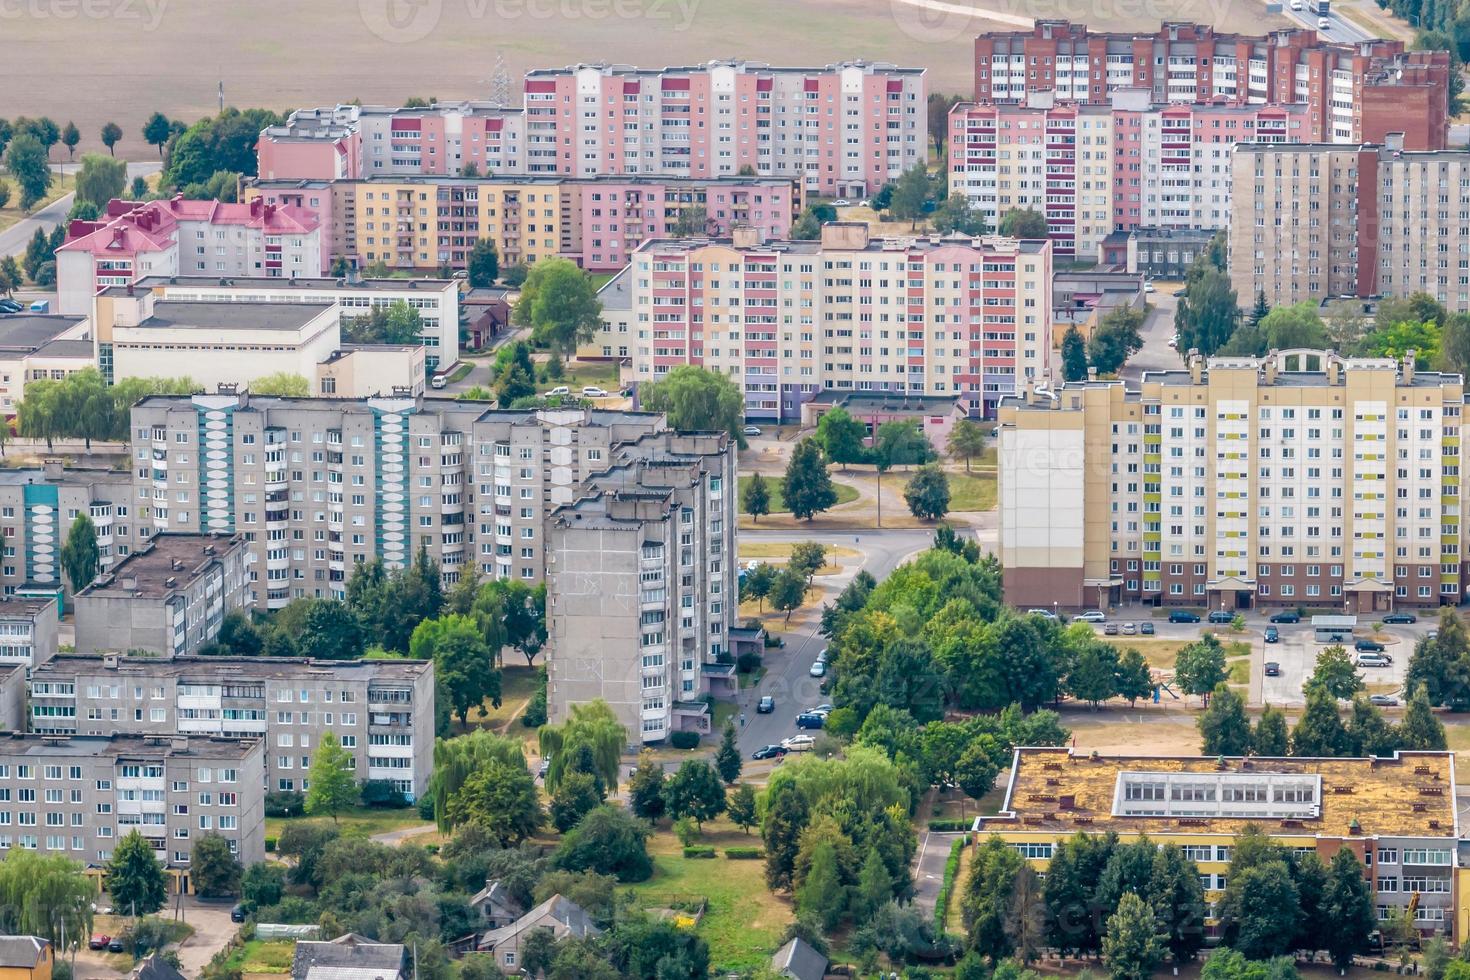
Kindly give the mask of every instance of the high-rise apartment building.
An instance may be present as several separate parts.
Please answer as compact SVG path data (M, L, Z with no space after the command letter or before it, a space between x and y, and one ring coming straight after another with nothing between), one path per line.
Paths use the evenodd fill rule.
M386 780L411 800L424 792L432 766L435 717L433 662L401 660L321 661L294 658L185 656L164 659L148 656L85 656L68 654L55 658L31 675L30 730L48 734L107 734L213 736L263 741L268 791L305 791L312 753L330 731L349 755L356 780Z
M739 609L735 533L738 518L735 460L727 435L654 432L615 450L607 468L587 479L578 500L555 511L549 520L547 696L550 720L564 721L571 706L601 697L618 713L632 744L662 740L676 730L710 731L713 724L705 694L735 694L732 666L717 661L730 650L728 635Z
M1424 291L1453 311L1470 311L1470 211L1463 202L1470 194L1470 151L1411 152L1393 135L1386 144L1349 147L1326 144L1238 145L1232 167L1236 199L1230 227L1229 269L1232 282L1241 297L1264 292L1273 305L1341 296L1401 296Z
M1041 20L1031 30L990 32L976 37L974 48L974 99L980 103L1022 102L1030 92L1052 92L1059 101L1107 104L1115 91L1142 88L1155 103L1305 104L1308 127L1301 140L1352 143L1383 140L1391 132L1405 133L1411 149L1444 149L1448 137L1450 53L1443 51L1406 51L1402 41L1373 40L1345 43L1322 40L1315 31L1292 28L1261 35L1218 34L1211 25L1167 21L1153 34L1092 31L1087 26L1062 20Z
M762 419L798 419L801 405L823 389L940 394L964 399L973 410L988 412L1024 379L1044 377L1051 341L1052 246L1049 242L962 236L871 239L865 223L827 223L818 241L765 241L744 230L727 239L692 239L644 243L628 269L603 290L605 326L588 348L630 357L638 378L653 381L680 364L697 364L730 376L745 389L747 416Z
M480 403L444 398L297 399L240 394L147 397L133 408L134 489L140 530L242 533L251 554L248 568L250 601L259 608L278 608L300 597L342 598L355 565L380 557L391 568L408 564L422 543L440 564L446 583L456 582L463 567L473 562L484 576L539 581L544 576L547 514L578 497L584 480L608 466L614 448L666 427L662 414L587 409L497 410Z
M1460 484L1464 387L1461 376L1415 370L1413 352L1402 359L1346 358L1324 351L1281 351L1263 358L1190 355L1187 369L1145 373L1136 388L1119 381L1089 381L1021 393L1002 402L998 427L1001 560L1007 601L1016 606L1103 606L1129 601L1228 609L1281 606L1342 606L1356 613L1460 603L1465 573Z
M5 597L61 598L71 591L58 561L77 516L87 514L97 530L100 572L109 570L119 557L130 553L138 526L132 518L132 475L118 470L63 466L61 459L47 459L41 467L0 469L0 569L0 589Z

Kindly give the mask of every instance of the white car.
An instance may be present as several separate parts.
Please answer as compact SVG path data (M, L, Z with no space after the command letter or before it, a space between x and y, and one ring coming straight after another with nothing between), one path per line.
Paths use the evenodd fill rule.
M1100 610L1088 610L1075 617L1076 621L1091 623L1102 623L1106 622L1106 616L1104 612Z
M1155 292L1156 288L1152 282L1145 282L1143 289L1146 294L1151 294Z
M570 394L570 388L567 386L557 386L545 392L543 397L565 396Z
M781 746L789 751L809 751L814 747L815 739L812 735L801 734L782 739Z
M1319 30L1329 30L1332 26L1331 20L1326 17L1319 17L1317 22Z
M845 199L838 199L833 202L833 205L837 207L847 207L851 206L851 202Z
M592 398L601 398L608 397L608 392L601 387L593 386L584 386L581 390L582 396Z
M820 660L813 663L809 670L809 676L819 678L825 676L826 672L826 666L825 662Z
M752 425L745 425L742 430L742 434L746 436L759 436L763 433L760 427Z
M1297 11L1303 10L1303 0L1291 0L1290 5L1290 9Z
M432 376L430 383L431 387L435 389L444 389L448 381L443 374Z
M1035 608L1027 610L1027 615L1035 615L1050 619L1055 619L1056 615L1053 611L1039 608Z
M1169 347L1177 349L1179 341L1179 337L1176 333L1175 335L1171 337L1167 343Z

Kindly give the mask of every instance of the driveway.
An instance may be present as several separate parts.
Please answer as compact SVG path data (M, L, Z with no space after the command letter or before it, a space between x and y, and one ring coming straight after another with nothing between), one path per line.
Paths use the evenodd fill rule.
M223 949L239 929L239 925L230 921L230 910L234 903L229 900L202 902L194 896L185 896L180 909L183 921L193 927L194 932L178 948L183 974L190 977L199 975L216 953ZM90 950L84 947L77 952L75 960L75 980L112 980L127 975L110 966L104 958L107 954ZM173 917L175 907L171 904L158 912L159 917Z
M1120 372L1122 378L1130 384L1136 384L1144 372L1182 368L1183 360L1180 353L1167 345L1175 331L1175 317L1178 301L1172 294L1183 287L1183 283L1158 281L1155 292L1145 297L1153 307L1140 332L1144 346L1130 358Z
M913 875L914 883L914 904L927 915L933 914L942 886L945 867L954 842L963 835L957 832L931 832L925 831L916 855Z

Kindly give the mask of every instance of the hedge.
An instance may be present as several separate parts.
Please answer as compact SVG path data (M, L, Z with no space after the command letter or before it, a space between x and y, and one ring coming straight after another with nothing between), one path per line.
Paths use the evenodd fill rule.
M273 852L276 850L277 842L277 838L273 837L266 837L264 843L266 852Z
M683 857L690 859L712 859L716 856L715 847L707 845L695 845L683 847Z
M673 747L679 749L694 749L699 745L700 739L699 733L687 731L676 731L670 734L670 742Z
M760 848L754 847L735 847L731 848L727 848L725 852L727 859L736 860L754 860L763 858L763 852Z
M973 825L973 820L953 819L935 819L928 822L928 830L936 832L962 832L970 830Z
M950 854L946 861L941 888L935 907L935 924L937 933L943 936L949 903L955 886L963 848L969 842L969 835L967 834L953 841Z

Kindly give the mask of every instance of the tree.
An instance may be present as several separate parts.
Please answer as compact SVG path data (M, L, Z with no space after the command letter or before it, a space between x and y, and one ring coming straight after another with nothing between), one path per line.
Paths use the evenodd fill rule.
M260 133L264 128L284 123L284 118L271 110L227 108L214 117L204 118L185 128L171 122L166 171L162 179L165 184L180 187L208 181L216 172L227 171L253 177L257 172L256 147Z
M1393 753L1397 747L1396 734L1379 709L1369 701L1366 695L1360 693L1352 699L1352 709L1346 726L1347 742L1346 753L1354 757L1387 756Z
M335 734L328 732L321 737L311 761L309 783L305 803L306 812L313 816L323 814L331 815L335 824L341 811L356 805L359 800L359 788L353 775L351 755L342 747Z
M1252 752L1256 755L1264 757L1284 757L1288 754L1289 744L1287 721L1284 712L1268 705L1256 723L1252 736Z
M4 181L0 181L0 209L4 208L8 205L11 195L11 189L9 183ZM5 281L9 284L4 287L7 293L21 284L19 280L9 279ZM6 258L13 259L13 256L6 256Z
M29 212L35 204L44 198L53 178L48 161L45 147L31 134L19 135L9 143L5 155L5 165L10 175L20 187L21 192L20 205L22 210Z
M617 788L622 748L627 742L627 733L606 701L597 699L590 702L573 705L565 722L558 726L546 725L539 730L538 739L541 756L550 761L544 779L547 789L553 792L568 768L568 762L577 755L578 747L585 746L591 751L595 770L610 791Z
M263 376L247 383L251 393L256 395L298 398L305 398L311 396L311 382L303 376L289 372L283 371Z
M386 306L376 306L365 316L349 319L343 326L343 340L348 343L364 344L410 345L420 343L423 327L421 315L404 300L396 300Z
M818 421L815 438L826 454L828 460L845 468L851 464L864 462L867 457L867 448L864 443L867 433L866 426L854 417L843 407L839 405L826 412Z
M481 237L475 241L467 260L467 280L471 288L492 287L499 273L499 261L497 248L493 240Z
M1197 723L1202 739L1202 753L1211 756L1243 756L1249 754L1251 747L1251 730L1243 699L1224 684L1219 684L1215 690L1208 707Z
M1351 659L1342 645L1336 644L1325 648L1318 653L1313 673L1305 684L1322 686L1337 700L1349 700L1363 689L1363 681Z
M966 466L966 473L970 472L972 458L983 454L986 440L984 429L977 423L969 419L962 419L952 427L947 440L946 448L951 458L963 458Z
M1263 288L1258 291L1253 308L1246 317L1246 322L1252 326L1258 326L1261 322L1270 312L1271 308Z
M100 560L100 552L95 525L87 513L79 513L72 523L61 551L61 560L74 594L87 587L96 577Z
M1016 874L1012 887L1011 900L1004 925L1005 930L1014 951L1014 956L1022 962L1029 964L1038 957L1045 932L1045 920L1046 912L1041 881L1036 871L1027 863L1023 863Z
M816 240L820 238L822 221L810 205L801 212L796 221L792 223L789 233L790 240Z
M763 612L763 602L771 593L779 573L776 567L766 562L762 562L747 570L741 588L741 601L747 601L753 599L759 602Z
M9 296L24 283L24 277L15 256L0 257L0 291ZM0 209L3 209L8 200L9 190L9 185L0 181Z
M1332 963L1342 972L1352 965L1354 955L1367 949L1370 936L1377 927L1372 891L1361 863L1351 850L1343 846L1332 859L1320 905L1322 931Z
M410 655L416 659L430 659L434 661L436 677L455 714L459 715L462 724L468 726L469 710L480 708L488 698L498 708L501 697L501 675L495 664L493 651L487 646L483 627L474 616L450 614L439 618L423 620L415 629L409 645Z
M846 909L848 898L848 888L842 884L837 862L836 848L832 842L825 840L816 845L808 871L794 893L795 904L798 914L815 916L825 930L831 930L839 924Z
M1250 959L1266 959L1290 952L1299 924L1299 893L1283 860L1275 859L1237 871L1234 859L1227 877L1228 884L1220 909L1226 942Z
M219 834L211 832L203 835L194 844L190 862L190 879L197 893L205 897L223 897L239 894L243 870L231 851L227 840Z
M1241 356L1262 356L1272 349L1280 350L1301 348L1321 349L1329 345L1325 326L1313 301L1304 301L1295 305L1275 307L1256 325L1245 324L1239 327L1227 342L1217 351L1222 354Z
M166 897L166 878L164 869L154 854L153 847L137 830L133 830L120 840L107 867L107 889L115 907L135 915L149 915L163 907Z
M615 876L620 882L631 883L645 880L652 874L652 863L647 853L646 840L650 830L645 824L622 808L604 804L587 814L565 837L553 856L552 862L555 867L572 871L590 871Z
M1103 958L1113 980L1148 980L1164 958L1165 946L1152 908L1136 894L1130 892L1123 895L1114 913L1108 918L1105 934L1102 941Z
M1088 377L1088 364L1086 343L1075 324L1068 327L1063 336L1061 347L1062 368L1064 380L1068 382L1086 381Z
M787 507L796 518L809 521L817 513L825 511L836 503L837 497L820 450L813 438L800 441L793 450L782 485L782 496Z
M787 782L771 787L768 791L762 829L762 837L766 856L765 873L767 885L771 888L787 888L791 886L801 833L810 819L808 804L799 787L795 783Z
M680 210L670 230L675 237L686 237L705 234L709 218L705 208L699 205L691 205Z
M937 465L928 464L919 468L907 483L904 492L904 497L913 516L921 520L936 521L947 513L951 498L948 477Z
M1129 700L1132 707L1139 698L1147 698L1153 693L1154 683L1148 662L1138 650L1130 647L1124 650L1119 660L1116 686L1118 695Z
M1046 217L1034 209L1011 208L1001 219L999 227L1000 234L1007 237L1028 240L1045 240L1049 234Z
M740 388L726 375L694 365L681 365L672 370L660 381L639 387L642 407L650 411L666 413L669 426L678 431L726 432L737 445L744 448L745 442L743 434L745 401Z
M765 479L761 474L757 473L751 475L741 493L742 510L758 522L759 517L768 514L770 505L769 490Z
M751 827L759 823L757 800L754 789L748 784L739 784L727 796L726 812L730 820L748 835Z
M872 457L881 470L885 470L898 466L920 466L937 460L937 455L927 436L921 431L917 419L891 420L881 424L875 433Z
M743 763L740 751L736 743L736 730L732 723L727 722L720 745L715 754L714 761L717 771L726 784L734 784L740 777L743 767Z
M523 763L515 764L499 760L491 760L472 773L448 799L445 805L446 821L451 825L473 824L478 826L498 841L501 848L513 845L536 833L545 819L533 777Z
M799 573L789 567L778 572L770 587L770 600L775 611L786 613L785 621L789 623L790 613L801 606L805 600L806 592L808 587L806 579Z
M301 655L309 658L342 660L359 658L363 652L364 640L361 625L353 611L343 603L333 600L308 599L303 618L301 632L296 641Z
M102 126L100 135L101 141L109 150L109 155L115 156L115 146L121 139L123 135L122 129L114 122L110 121Z
M948 194L934 211L931 220L935 230L942 235L956 234L974 237L978 237L986 234L988 227L983 213L973 208L966 194L962 192Z
M1309 684L1306 688L1306 707L1291 733L1291 755L1302 757L1323 758L1339 757L1348 754L1350 743L1347 733L1339 716L1336 700L1324 687Z
M1067 689L1075 697L1090 704L1095 709L1098 704L1116 694L1119 668L1119 655L1116 647L1102 642L1088 642L1075 656L1067 675Z
M637 816L649 821L656 821L663 815L665 807L663 794L665 782L664 768L646 748L640 754L638 763L629 779L629 806Z
M1445 729L1432 710L1423 684L1412 687L1405 713L1401 722L1397 727L1396 734L1399 748L1409 750L1443 751L1447 746Z
M703 822L714 818L724 811L726 801L724 788L720 783L720 776L710 764L701 760L686 760L673 776L667 780L664 789L665 807L668 814L676 820L682 817L691 817L702 827Z
M992 835L974 851L970 874L963 894L962 905L968 948L995 962L1011 954L1014 948L1011 938L1005 927L1006 920L1010 912L1015 882L1025 861L1017 851L997 836Z
M1202 256L1191 269L1185 296L1180 298L1175 318L1179 336L1179 352L1196 349L1206 356L1211 356L1227 343L1236 331L1239 323L1237 296L1226 274Z
M1094 330L1088 344L1088 356L1092 366L1101 374L1116 374L1130 356L1142 347L1141 328L1144 321L1143 311L1119 305L1103 316Z
M81 134L74 122L69 121L63 128L61 135L61 141L63 145L67 147L69 160L73 160L76 147L80 144Z
M947 150L949 127L948 117L951 110L963 99L957 95L946 95L936 92L929 92L927 103L928 131L934 143L936 157L945 158Z
M1224 651L1219 642L1213 635L1207 635L1183 647L1176 656L1175 679L1183 693L1201 696L1207 700L1209 693L1227 679Z
M1293 957L1285 956L1263 961L1249 961L1238 951L1219 946L1205 962L1199 980L1300 980Z
M172 134L172 128L169 120L161 112L154 112L145 123L142 133L147 143L158 148L160 160L163 156L163 149Z
M564 775L551 799L549 813L553 824L559 833L567 833L589 812L604 802L604 794L600 791L596 777L586 772L576 771Z
M920 162L902 173L895 184L888 209L895 219L910 221L912 227L916 226L918 219L924 214L925 208L933 194L933 184L924 162Z
M531 327L534 341L570 355L574 353L579 343L591 340L601 323L601 305L587 275L571 261L563 258L547 258L535 263L522 287L513 315L516 324Z

